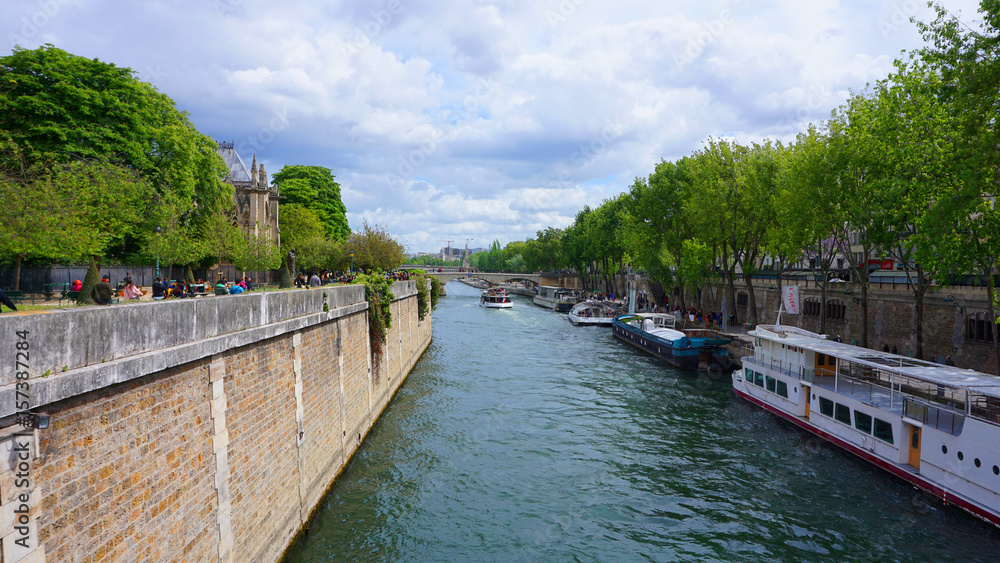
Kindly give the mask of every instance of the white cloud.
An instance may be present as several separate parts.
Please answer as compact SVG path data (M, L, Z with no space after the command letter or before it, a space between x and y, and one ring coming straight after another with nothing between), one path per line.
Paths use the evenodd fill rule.
M176 101L202 131L218 139L233 139L275 173L283 164L314 164L329 167L341 183L352 227L366 219L399 234L412 250L435 251L443 240L473 238L479 243L522 239L547 226L566 226L582 205L595 205L628 187L636 176L647 176L660 159L674 160L696 150L708 136L731 136L743 140L790 139L807 124L825 119L848 95L885 76L901 50L919 47L922 39L906 17L930 18L924 2L859 0L776 1L718 0L702 3L620 0L616 2L405 0L273 3L262 0L165 0L123 4L103 0L3 3L3 36L30 49L48 41L73 53L129 66ZM955 0L945 5L973 20L977 1Z

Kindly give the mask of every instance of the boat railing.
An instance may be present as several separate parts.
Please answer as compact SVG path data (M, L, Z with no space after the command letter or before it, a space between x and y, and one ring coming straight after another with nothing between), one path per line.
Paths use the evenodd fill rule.
M964 426L965 414L951 410L947 408L908 398L904 398L904 416L953 435L960 435Z
M800 366L800 370L799 377L800 380L810 384L815 381L815 370L811 368L807 368L803 366Z

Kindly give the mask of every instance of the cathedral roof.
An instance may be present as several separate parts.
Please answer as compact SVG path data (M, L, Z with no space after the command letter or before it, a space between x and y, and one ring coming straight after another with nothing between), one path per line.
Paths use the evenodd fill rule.
M249 169L234 148L234 142L219 142L217 152L225 162L229 171L226 180L234 184L241 183L251 183L251 174Z

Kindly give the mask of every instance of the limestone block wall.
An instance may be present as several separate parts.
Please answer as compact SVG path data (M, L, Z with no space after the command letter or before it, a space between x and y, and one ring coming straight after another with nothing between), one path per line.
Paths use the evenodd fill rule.
M417 320L415 282L400 282L394 287L393 320L377 383L372 373L364 288L352 287L243 296L168 303L152 303L63 311L50 315L5 315L0 318L0 357L14 359L20 341L26 341L30 356L26 390L33 410L49 414L49 428L33 429L17 425L17 374L4 370L0 390L0 446L7 462L0 465L0 545L3 563L49 561L277 561L356 449L431 340L431 319ZM92 337L119 343L144 330L125 351L115 346L82 344L79 335L65 333L93 321ZM62 361L67 370L51 371Z

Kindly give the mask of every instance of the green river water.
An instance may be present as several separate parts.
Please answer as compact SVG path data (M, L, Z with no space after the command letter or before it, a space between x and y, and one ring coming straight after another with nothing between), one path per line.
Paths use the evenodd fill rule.
M297 561L1000 561L1000 531L940 502L734 397L728 374L696 375L680 372L613 338L609 328L573 328L564 315L536 307L527 298L517 297L511 311L479 308L478 291L453 281L434 314L433 342L327 498L307 534L290 556Z

